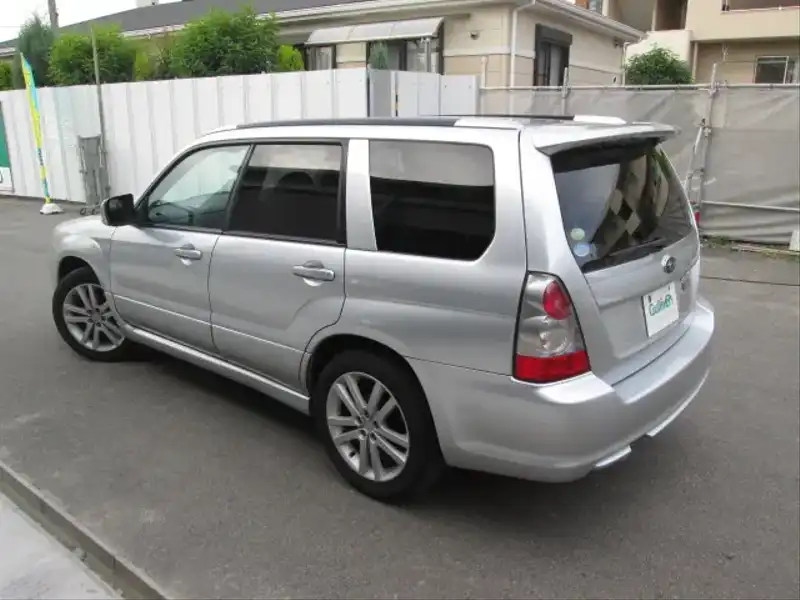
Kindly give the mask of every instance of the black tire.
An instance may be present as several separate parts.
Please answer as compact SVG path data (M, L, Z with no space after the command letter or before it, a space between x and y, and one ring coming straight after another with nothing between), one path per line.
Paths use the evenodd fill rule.
M69 331L64 316L64 302L69 292L79 285L84 284L99 284L98 280L92 269L87 266L70 272L58 284L52 297L52 315L58 331L63 340L78 354L90 360L100 362L118 362L126 360L132 357L135 345L130 340L126 339L115 349L104 351L98 351L85 347L75 339Z
M346 351L335 357L323 368L313 391L314 416L327 454L342 477L356 489L366 495L384 502L397 503L409 501L420 496L436 483L445 468L433 421L425 395L408 367L395 360L363 351ZM326 402L330 388L339 377L348 372L363 373L378 380L391 392L401 409L406 421L410 443L406 463L399 475L389 481L379 482L365 478L350 467L341 455L333 441L326 419Z

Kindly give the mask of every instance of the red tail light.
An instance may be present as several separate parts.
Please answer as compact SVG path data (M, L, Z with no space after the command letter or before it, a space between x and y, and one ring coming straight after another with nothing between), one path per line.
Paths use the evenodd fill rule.
M697 209L696 208L693 212L694 219L696 224L699 225L700 221L700 211Z
M590 367L580 327L574 313L572 302L558 278L545 274L528 274L520 309L514 366L514 375L517 379L539 383L545 383L563 380L589 371Z

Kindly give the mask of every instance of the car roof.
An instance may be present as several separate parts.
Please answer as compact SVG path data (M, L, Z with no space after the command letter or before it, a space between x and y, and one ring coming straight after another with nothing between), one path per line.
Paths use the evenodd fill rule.
M637 138L655 138L662 139L674 136L677 132L676 128L664 124L629 122L617 117L592 115L451 115L420 117L402 117L388 118L378 117L323 119L303 119L256 122L220 128L208 133L205 137L213 134L216 139L242 139L246 137L258 137L260 133L271 138L279 128L282 134L291 135L293 129L318 127L327 129L326 135L330 135L330 129L339 127L356 128L367 127L380 129L390 127L492 129L496 130L525 131L536 148L548 154L582 144ZM370 132L362 134L367 138L371 137Z

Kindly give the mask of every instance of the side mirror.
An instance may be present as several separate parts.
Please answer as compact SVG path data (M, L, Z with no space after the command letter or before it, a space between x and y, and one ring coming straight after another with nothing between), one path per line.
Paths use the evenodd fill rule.
M135 223L137 219L134 203L134 199L132 193L109 197L101 203L101 214L104 224L111 226L120 226Z

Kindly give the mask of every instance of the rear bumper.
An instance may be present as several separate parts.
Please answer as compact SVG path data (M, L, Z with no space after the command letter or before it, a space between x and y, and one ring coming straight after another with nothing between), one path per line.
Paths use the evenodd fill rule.
M689 329L673 347L643 369L611 387L592 373L554 385L538 386L524 383L507 376L412 360L412 364L427 393L445 460L452 466L542 481L569 481L581 478L594 469L607 467L630 453L630 444L639 438L658 434L682 412L699 392L709 373L714 325L713 308L700 298Z

